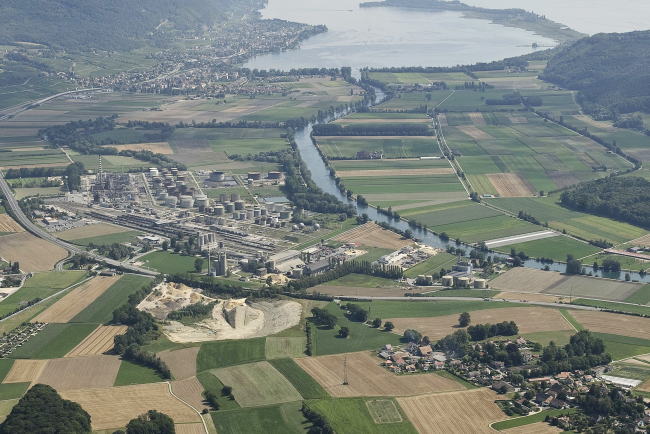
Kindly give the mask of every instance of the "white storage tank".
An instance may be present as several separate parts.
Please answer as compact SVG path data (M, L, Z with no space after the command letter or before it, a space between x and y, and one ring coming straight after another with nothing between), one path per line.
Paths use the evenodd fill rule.
M165 200L165 205L169 206L173 208L176 207L178 201L177 197L173 196L168 196Z
M235 210L244 210L245 206L245 202L242 200L237 200L234 202L235 206Z
M462 288L468 288L469 286L470 279L467 277L462 277L458 278L458 286Z
M297 225L293 225L292 227L292 231L296 231L298 230L298 226Z
M207 195L199 194L197 194L195 198L195 205L198 207L205 207L209 205L209 200Z
M263 217L267 215L267 210L266 208L262 208L261 210L260 208L260 216Z
M154 167L149 169L149 173L151 177L158 176L159 174L159 173L158 169Z
M274 212L275 208L275 203L273 202L267 202L265 205L268 212Z
M246 213L244 212L240 212L238 215L238 219L241 220L245 220L246 218Z
M453 276L449 275L446 275L442 277L442 285L445 286L453 286Z
M233 213L235 210L235 204L230 202L229 202L225 204L225 209L227 214Z
M319 230L320 229L320 225L318 223L314 223L313 225L313 229L315 230Z
M291 218L291 211L285 210L281 211L280 212L280 218L283 219L287 219Z
M240 194L238 193L232 193L231 196L231 201L235 202L240 200Z
M224 206L220 205L216 205L214 209L214 213L216 216L220 216L224 215L225 211L225 210Z
M485 289L487 285L487 281L484 279L475 279L474 282L474 288L479 289Z
M249 210L251 209L247 210L245 214L246 214L246 218L248 219L252 219L254 217L254 213L253 210Z
M293 269L293 277L297 279L301 278L303 274L303 269L299 268L295 268L297 269Z
M259 208L255 208L253 211L253 216L256 217L256 218L261 216L261 210Z
M301 229L304 229L305 225L304 223L300 222L298 226L300 230Z
M211 172L209 177L210 181L217 182L224 181L225 179L225 173L221 171L214 171L212 172Z
M168 196L168 193L167 192L163 192L158 196L159 200L166 200Z
M227 194L220 194L220 198L219 201L223 204L229 202L229 195Z
M194 199L190 196L186 195L182 195L180 198L180 206L187 209L192 208L194 205Z

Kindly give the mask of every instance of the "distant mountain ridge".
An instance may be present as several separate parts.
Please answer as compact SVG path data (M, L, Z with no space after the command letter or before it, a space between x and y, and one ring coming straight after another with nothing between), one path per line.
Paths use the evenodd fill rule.
M237 0L3 0L0 4L0 43L27 42L72 49L130 50L143 45L146 38L155 42L156 36L152 34L160 24L168 19L176 29L187 30L208 26L225 17L230 8L238 5Z
M637 111L650 112L650 30L626 33L599 34L579 40L567 49L561 51L549 61L544 72L540 77L545 80L579 92L579 101L586 112L598 119L616 119L618 115Z

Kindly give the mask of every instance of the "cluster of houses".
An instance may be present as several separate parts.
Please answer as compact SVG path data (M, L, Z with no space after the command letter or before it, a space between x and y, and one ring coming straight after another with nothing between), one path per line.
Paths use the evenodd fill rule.
M410 372L415 372L419 370L426 372L432 370L444 369L447 358L443 352L433 351L430 345L421 346L415 343L409 343L402 347L394 347L388 343L378 352L378 356L384 359L381 365L386 367L391 371L395 373Z
M48 324L36 322L37 323L27 323L26 325L22 325L18 327L11 332L0 337L0 357L5 357L9 355L24 344L31 338L44 328Z

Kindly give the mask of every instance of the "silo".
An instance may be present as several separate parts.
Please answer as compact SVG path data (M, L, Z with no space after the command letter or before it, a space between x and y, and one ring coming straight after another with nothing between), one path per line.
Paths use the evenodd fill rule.
M212 171L209 177L210 181L217 182L224 181L225 179L225 173L221 171Z
M262 173L260 172L248 172L248 179L251 180L257 181L262 180Z
M194 199L190 196L184 195L180 197L180 206L187 209L192 208L194 204Z
M225 210L227 214L233 213L235 210L235 204L231 202L227 202L225 205Z
M224 206L220 205L216 205L214 209L214 213L216 216L220 216L224 215L225 211L225 210Z
M178 199L174 196L168 196L165 200L165 205L169 206L173 208L176 207Z
M240 199L240 194L238 193L232 193L231 196L231 201L234 202L239 201Z
M432 275L429 275L425 276L425 278L427 285L432 285L433 283L433 277Z
M449 275L446 275L442 277L442 285L445 286L453 286L453 276Z
M474 288L479 289L485 289L487 284L485 279L475 279L474 282Z
M271 179L280 179L282 175L282 172L275 171L272 171L268 172L268 178Z
M297 279L301 278L303 273L303 269L299 268L295 268L297 269L293 269L293 277Z
M195 205L198 207L205 207L209 205L209 200L207 196L208 195L204 195L198 194L195 197Z
M220 198L219 201L223 204L224 204L229 201L229 195L227 194L220 194Z
M470 279L467 277L462 277L458 278L458 286L462 288L468 288L469 286Z
M235 210L244 210L245 206L245 202L242 200L239 199L235 201Z

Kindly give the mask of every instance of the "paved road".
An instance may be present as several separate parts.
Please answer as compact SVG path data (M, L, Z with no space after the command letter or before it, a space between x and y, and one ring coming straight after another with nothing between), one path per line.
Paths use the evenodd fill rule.
M97 90L101 90L101 88L86 88L59 93L39 100L28 101L6 109L0 111L0 121L6 120L29 109L30 106L37 104L42 104L46 102L64 95L84 92ZM14 109L16 110L7 113L7 111Z
M99 261L104 261L108 264L115 267L121 267L131 272L155 276L159 274L158 272L130 265L88 252L74 245L61 240L42 230L31 221L23 212L19 206L1 172L0 173L0 188L5 196L7 205L10 207L18 221L25 229L34 235L58 246L74 254L85 254ZM56 269L62 269L63 260L56 264Z

